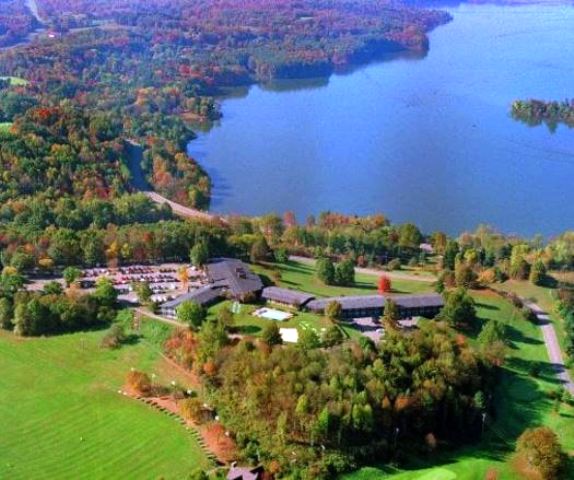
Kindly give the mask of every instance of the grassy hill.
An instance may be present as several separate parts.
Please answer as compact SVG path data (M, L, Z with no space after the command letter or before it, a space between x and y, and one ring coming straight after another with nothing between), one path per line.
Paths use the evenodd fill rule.
M488 319L497 319L507 324L509 343L508 356L497 392L497 418L487 427L484 440L480 444L449 453L414 459L408 468L400 470L381 467L364 468L343 478L347 480L470 480L484 480L488 472L496 471L498 480L518 480L522 477L512 469L511 459L515 440L525 428L544 425L551 427L559 436L565 450L571 453L574 449L574 408L563 405L556 412L553 401L547 397L546 392L557 388L558 384L551 371L546 350L539 327L520 318L510 303L491 293L474 292L481 324ZM536 379L528 374L534 365L540 366L540 375ZM567 474L566 478L574 478L574 469ZM477 333L470 332L471 342Z
M0 478L21 479L102 479L183 478L192 470L209 465L197 443L187 431L172 419L134 400L121 396L117 391L122 384L126 373L132 367L156 373L167 382L170 369L165 366L155 350L147 344L126 346L117 351L103 350L99 345L103 332L82 333L49 338L18 339L3 331L0 335L0 416L2 420L2 446L0 450Z

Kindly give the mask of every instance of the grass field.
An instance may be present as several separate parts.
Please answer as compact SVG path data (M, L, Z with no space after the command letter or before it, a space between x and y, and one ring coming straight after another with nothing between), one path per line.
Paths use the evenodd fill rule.
M158 379L167 382L171 377L170 369L160 358L156 350L146 343L125 346L116 351L102 350L99 345L103 332L91 332L48 338L18 339L7 333L0 333L0 416L2 423L0 458L0 478L13 479L102 479L183 478L194 469L207 466L207 461L195 440L185 429L172 419L134 400L119 395L117 391L131 367L157 373Z
M2 132L6 132L11 128L12 124L11 122L0 122L0 133Z
M538 327L521 319L510 304L493 293L474 293L478 308L479 316L482 322L492 318L502 321L507 325L510 342L507 361L496 393L497 403L497 418L489 428L481 444L464 448L451 454L445 453L435 458L415 459L407 469L395 470L384 468L365 468L346 476L346 480L456 480L483 480L489 470L497 470L499 480L517 480L521 478L511 467L510 460L516 438L527 427L545 425L551 427L559 436L565 450L572 452L574 448L574 408L563 405L557 413L552 402L544 392L556 389L558 385L550 369L546 350ZM541 367L540 378L532 378L527 374L534 363ZM574 479L574 469L565 477Z
M356 274L356 282L354 287L347 287L331 286L325 285L315 277L315 270L314 266L294 261L290 261L285 264L271 264L268 266L254 265L253 270L264 277L266 277L273 283L278 283L279 286L300 290L318 296L359 295L375 294L377 291L377 277L373 275ZM406 294L428 292L433 291L433 286L429 282L409 280L397 280L393 279L392 282L393 293L400 294ZM274 282L273 270L280 272L281 277L279 281Z
M1 80L10 79L11 83L11 85L17 86L21 86L26 85L29 83L28 81L22 78L18 77L0 77Z
M554 304L556 300L556 289L540 286L533 285L532 283L525 281L508 280L502 284L495 284L493 287L503 291L516 293L520 296L534 301L549 314L554 325L557 336L563 353L566 349L566 336L565 327L562 320L554 311ZM574 365L568 365L571 374L574 375ZM567 360L564 355L564 360Z

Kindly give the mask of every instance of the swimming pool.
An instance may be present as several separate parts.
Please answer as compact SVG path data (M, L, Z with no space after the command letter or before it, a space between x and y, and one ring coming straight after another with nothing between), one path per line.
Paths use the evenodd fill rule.
M261 308L253 312L253 315L262 318L278 321L285 321L293 317L293 314L274 309L268 308Z

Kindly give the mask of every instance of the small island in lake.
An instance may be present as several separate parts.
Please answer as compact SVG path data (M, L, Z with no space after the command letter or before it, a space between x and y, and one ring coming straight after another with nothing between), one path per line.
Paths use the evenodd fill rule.
M527 101L517 100L512 103L512 116L516 119L533 126L537 126L543 123L547 125L551 130L555 130L558 124L563 124L571 128L574 127L574 100L554 101L545 101L533 99Z

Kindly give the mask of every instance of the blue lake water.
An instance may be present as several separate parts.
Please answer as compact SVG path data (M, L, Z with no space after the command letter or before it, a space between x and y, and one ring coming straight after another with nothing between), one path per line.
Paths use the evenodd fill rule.
M215 181L212 210L223 213L259 214L292 210L300 220L326 210L355 214L385 213L394 222L415 222L427 231L440 230L455 234L484 222L509 233L553 235L574 227L574 131L562 126L553 134L544 126L529 127L510 118L510 103L517 98L563 99L574 96L574 6L533 5L516 7L465 4L448 8L455 20L430 33L430 50L424 58L394 57L327 80L285 82L275 87L254 86L244 95L222 101L223 120L190 144L189 153L205 167Z

